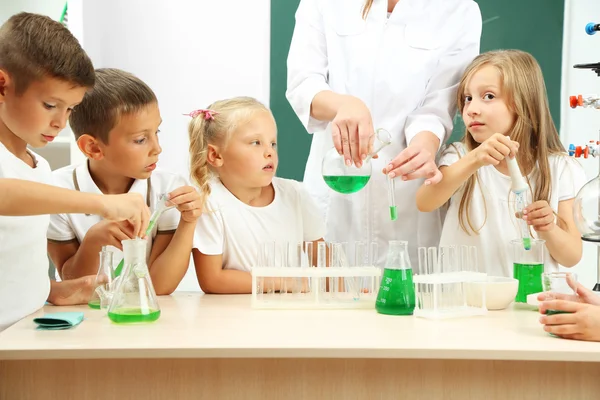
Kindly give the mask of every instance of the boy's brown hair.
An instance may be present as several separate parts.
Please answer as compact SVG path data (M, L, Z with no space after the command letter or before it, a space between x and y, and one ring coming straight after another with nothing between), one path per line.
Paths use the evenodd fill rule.
M24 12L11 16L0 28L0 69L4 70L15 82L15 91L18 95L23 94L32 82L47 77L55 78L72 83L77 86L84 87L92 87L94 83L94 70L92 62L83 49L78 41L66 27L46 16Z
M148 85L132 74L118 69L110 68L96 69L96 81L93 89L86 94L83 100L74 110L68 120L77 140L82 134L88 134L108 145L109 133L117 124L121 116L139 111L144 107L157 101L156 95Z

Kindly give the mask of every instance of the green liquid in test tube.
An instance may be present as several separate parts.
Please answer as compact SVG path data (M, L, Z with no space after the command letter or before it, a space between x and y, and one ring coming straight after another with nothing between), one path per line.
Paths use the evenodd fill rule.
M391 178L388 174L387 178L388 182L388 195L390 214L390 219L393 221L397 220L397 210L395 200L395 182L393 178Z

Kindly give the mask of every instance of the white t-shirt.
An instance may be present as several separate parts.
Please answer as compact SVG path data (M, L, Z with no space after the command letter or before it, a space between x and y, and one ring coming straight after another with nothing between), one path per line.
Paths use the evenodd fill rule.
M45 303L48 297L50 289L50 282L48 276L48 263L46 243L46 232L48 228L49 218L48 214L38 216L0 216L0 332L19 320L41 308ZM4 145L0 142L0 178L9 178L27 180L47 184L52 184L52 176L48 162L40 156L31 152L37 163L34 169L8 151Z
M272 182L275 193L272 203L263 207L254 207L246 204L238 199L217 179L211 180L211 193L205 207L205 211L199 219L196 228L195 248L207 255L223 255L223 269L231 269L247 271L256 263L259 248L266 242L276 242L278 246L305 241L313 241L322 238L325 233L325 225L317 206L298 181L275 177Z
M511 185L510 177L500 172L492 165L478 169L479 183L475 185L469 213L473 226L479 228L485 222L478 235L465 233L459 223L459 206L463 191L462 187L452 196L443 227L440 245L472 245L477 247L479 268L492 276L513 277L513 264L510 241L520 238L519 220L515 217L515 195L510 191ZM548 159L550 167L551 189L549 204L554 211L558 212L558 202L574 198L587 180L583 169L577 161L567 156L551 155ZM455 143L444 150L439 161L440 166L449 166L460 159L455 147L459 148L462 158L467 152L462 143ZM557 271L559 266L546 249L544 255L545 271ZM533 191L537 187L532 173L528 177ZM532 203L532 193L528 190L526 205ZM531 228L532 238L537 238L537 233Z
M51 216L47 234L48 240L55 242L69 242L76 239L80 244L90 228L102 220L101 216L86 214L58 214ZM160 194L171 191L177 188L188 184L182 176L157 169L149 179L135 180L128 193L139 193L145 198L150 210L154 210ZM64 167L53 172L53 177L55 185L69 189L84 192L102 194L90 174L87 161L81 164ZM153 240L157 233L172 233L178 228L180 214L177 209L173 208L163 212L148 238L147 255L149 256ZM121 250L109 245L108 249L114 252L115 269L123 257Z

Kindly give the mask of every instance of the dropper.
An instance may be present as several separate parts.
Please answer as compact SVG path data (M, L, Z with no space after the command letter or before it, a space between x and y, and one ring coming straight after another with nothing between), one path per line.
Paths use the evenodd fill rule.
M150 235L159 218L163 212L169 209L174 207L174 205L169 206L167 205L168 199L168 193L163 193L159 195L159 200L155 209L150 218L148 226L145 232L146 236ZM120 276L124 265L124 257L118 265L115 271L115 277Z
M517 161L516 156L513 158L507 158L507 164L512 183L511 187L511 191L516 195L515 208L521 215L520 230L524 248L526 250L531 250L531 239L528 226L525 220L522 219L523 211L525 207L525 197L528 186L520 171Z

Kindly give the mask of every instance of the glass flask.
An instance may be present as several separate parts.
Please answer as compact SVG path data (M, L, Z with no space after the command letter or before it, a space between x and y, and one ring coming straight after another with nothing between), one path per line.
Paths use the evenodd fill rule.
M545 241L538 239L530 239L530 249L524 248L523 243L521 239L515 239L510 242L512 251L513 271L513 277L519 281L517 294L515 298L515 303L527 303L527 296L531 294L543 292L542 283L542 275L544 272L544 263Z
M99 254L100 256L99 267L95 281L95 290L88 302L88 306L94 309L107 308L110 302L112 295L113 283L115 279L113 259L114 253L108 250L107 246L103 246L102 250Z
M390 241L386 262L381 282L376 301L376 311L382 314L399 315L412 315L415 307L415 295L412 270L407 248L408 242L404 241Z
M378 129L373 136L373 150L368 154L361 167L357 168L353 162L349 167L345 163L344 156L339 154L335 148L331 148L325 155L322 162L322 175L325 182L331 189L339 193L345 194L349 194L357 192L366 186L372 174L372 169L371 158L385 147L391 143L391 135L386 129Z
M120 277L108 310L108 316L113 322L122 323L151 322L158 319L161 314L146 262L146 251L147 241L142 239L122 240L125 264L123 273Z
M587 183L581 188L576 197L574 202L573 209L575 223L582 236L583 241L594 242L600 244L600 174Z

